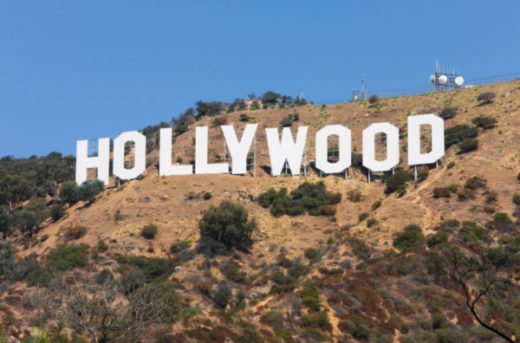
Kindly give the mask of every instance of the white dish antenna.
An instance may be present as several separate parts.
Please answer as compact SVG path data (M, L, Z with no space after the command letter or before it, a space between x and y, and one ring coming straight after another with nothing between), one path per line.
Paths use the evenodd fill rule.
M435 75L430 75L430 81L431 83L435 83L436 78Z
M464 78L461 76L457 76L454 81L457 87L461 87L462 86L464 82Z
M446 75L443 75L439 76L439 83L442 84L446 84L448 80L448 77Z

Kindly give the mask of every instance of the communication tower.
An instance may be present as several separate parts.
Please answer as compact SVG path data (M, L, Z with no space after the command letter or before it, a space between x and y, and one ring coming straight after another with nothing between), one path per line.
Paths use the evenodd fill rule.
M450 72L442 72L438 62L436 59L435 64L435 73L430 76L430 81L435 87L435 91L441 91L461 88L464 83L464 78L460 75L459 75L454 72L448 73Z

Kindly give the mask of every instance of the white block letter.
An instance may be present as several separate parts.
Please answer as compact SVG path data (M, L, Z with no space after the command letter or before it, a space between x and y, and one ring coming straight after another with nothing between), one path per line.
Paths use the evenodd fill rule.
M187 175L193 173L193 165L172 165L172 128L160 128L160 151L159 174L160 176L179 175Z
M399 131L397 127L388 123L377 123L371 125L363 131L362 139L363 149L363 165L370 170L374 172L381 172L390 170L399 163ZM379 133L386 133L386 148L387 156L385 160L381 161L377 161L375 157L375 136Z
M300 171L303 154L305 148L307 132L308 127L298 127L296 142L294 141L289 127L284 127L282 133L282 138L280 142L277 128L266 128L266 133L271 165L271 172L272 176L279 176L287 159L292 175L299 175Z
M232 174L245 174L247 167L247 155L249 151L257 129L257 124L247 124L242 135L241 141L239 142L234 129L232 125L227 125L221 126L222 131L224 135L226 143L230 153L232 161Z
M87 168L97 168L97 178L102 181L107 185L109 181L109 172L110 138L102 138L98 140L98 156L88 157L88 140L83 140L77 141L76 156L76 183L81 184L87 180Z
M228 163L220 163L208 164L208 130L207 126L196 127L195 164L195 174L210 174L229 173L229 167Z
M435 162L443 156L445 152L444 131L444 120L436 115L434 114L426 114L422 115L408 116L408 164L411 165L430 164ZM421 125L430 125L431 129L432 150L428 153L421 153L421 142L420 135L421 137L420 129Z
M316 134L316 167L325 173L330 174L342 172L351 165L351 132L347 127L340 125L328 125L319 130ZM332 163L328 161L328 137L332 135L337 135L339 140L338 150L338 156L339 158L337 162Z
M146 137L137 131L122 132L114 141L113 162L113 174L123 180L134 179L144 172L146 167ZM130 141L133 141L135 146L134 151L134 166L130 169L125 169L125 144Z

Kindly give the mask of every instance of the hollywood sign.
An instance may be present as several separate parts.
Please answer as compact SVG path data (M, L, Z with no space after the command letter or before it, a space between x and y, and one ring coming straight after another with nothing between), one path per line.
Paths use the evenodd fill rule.
M408 116L408 165L413 166L435 163L444 155L444 120L434 114ZM172 165L172 128L160 128L160 148L159 176L199 174L225 174L230 172L229 163L208 163L208 126L200 126L195 128L195 158L194 169L192 164ZM399 163L399 128L389 123L373 123L362 132L362 165L372 172L383 172L391 170ZM351 164L351 132L348 127L341 125L326 125L315 133L315 168L327 174L343 173ZM278 128L266 128L265 132L267 141L271 165L271 176L279 176L287 162L292 175L299 175L306 144L308 126L299 126L295 140L289 127L283 128L280 139ZM113 174L123 180L135 179L146 170L146 137L138 131L122 132L113 142ZM87 168L96 168L98 177L107 185L109 180L110 138L100 138L98 142L98 156L88 156L88 140L77 141L76 165L76 182L81 183L87 180ZM247 170L247 157L256 134L258 124L246 124L241 139L238 138L232 125L220 126L231 158L231 174L245 174ZM381 133L386 135L386 159L377 161L375 150L375 136ZM431 130L431 151L421 154L421 125L428 125ZM330 136L338 136L338 160L333 162L328 160L328 140ZM125 168L125 145L130 142L134 142L134 165L130 168Z

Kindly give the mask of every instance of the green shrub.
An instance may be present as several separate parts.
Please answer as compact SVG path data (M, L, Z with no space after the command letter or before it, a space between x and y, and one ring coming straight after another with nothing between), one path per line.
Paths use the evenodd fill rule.
M6 275L9 272L14 268L14 256L17 250L13 247L12 242L4 240L0 240L0 276Z
M217 289L212 298L216 307L222 309L226 308L232 296L232 292L225 282L222 282L218 284Z
M396 169L394 174L384 178L384 181L386 186L385 193L389 194L397 191L404 192L407 182L413 179L411 174L401 169Z
M495 118L488 116L483 116L481 115L477 117L472 119L472 123L481 128L485 130L490 129L495 127L497 122Z
M88 203L92 203L95 199L96 196L104 190L104 182L98 179L91 179L93 180L88 180L82 183L79 187L79 194L80 200L84 201Z
M155 238L156 234L157 234L158 228L157 226L153 224L149 224L149 225L144 226L141 231L141 236L146 239L150 239L148 240Z
M358 220L360 222L361 222L367 218L369 217L369 213L365 212L360 214L359 213Z
M53 205L50 210L50 214L51 218L55 221L57 221L63 217L65 213L65 209L63 205L60 203L56 203L58 204Z
M458 109L458 107L445 107L439 114L441 118L446 119L444 120L449 119L455 117L457 113Z
M453 162L449 162L447 166L447 169L450 169L454 167L455 166L455 162L451 161Z
M478 101L482 103L480 104L489 104L493 102L496 97L496 94L492 92L484 92L480 94L479 95L477 98Z
M393 242L393 246L400 250L404 252L413 251L419 248L424 242L424 236L420 227L416 225L412 224L405 227L404 231L395 238Z
M202 218L199 222L199 226L200 234L202 239L210 239L221 244L229 251L236 249L247 252L253 243L252 234L256 227L256 223L253 219L248 221L248 212L242 205L228 201L222 201L218 207L212 206L204 213Z
M251 119L246 113L242 113L241 115L240 113L239 120L242 122L247 122Z
M209 192L205 192L203 195L203 199L206 200L208 200L212 198L212 194Z
M26 279L37 269L41 266L34 256L31 255L26 257L15 264L11 271L7 275L8 279L15 281L21 281Z
M466 139L465 139L457 145L459 149L459 153L465 153L477 150L479 146L479 142L478 139L474 138L468 138Z
M514 194L512 198L512 202L515 204L520 206L520 194Z
M456 125L456 126L449 128L445 130L445 147L447 148L451 146L459 143L468 138L476 138L479 133L478 128L474 127L471 127L467 125Z
M108 245L103 241L105 240L100 240L102 239L98 240L98 242L97 247L99 252L104 252L108 250L109 249Z
M308 327L325 329L330 326L330 324L329 319L327 313L322 311L317 311L319 312L310 313L303 315L301 319L301 325L304 327Z
M319 256L319 252L317 249L313 248L309 248L305 250L304 255L305 257L311 261L312 261L316 260Z
M286 214L292 216L300 215L306 212L312 215L322 215L329 216L335 214L335 209L332 205L341 202L341 194L327 191L323 182L312 183L304 182L297 189L293 190L289 196L285 187L277 191L272 188L259 195L258 201L260 205L266 208L271 207L271 213L277 217Z
M433 190L433 194L434 198L440 198L442 197L449 198L451 194L451 190L447 187L435 187Z
M31 271L27 278L27 285L30 286L42 287L46 287L50 284L53 279L55 275L56 271L53 267L37 265L35 269Z
M178 253L187 249L191 246L191 242L186 240L182 240L184 241L180 241L173 243L170 247L170 253L174 254Z
M78 267L85 267L88 262L87 246L83 245L72 245L62 244L57 247L51 251L48 257L49 264L51 267L62 271L72 269Z
M372 105L376 104L379 100L379 97L376 95L371 95L369 98L369 103Z
M134 292L141 287L146 283L146 277L143 272L143 271L137 268L133 268L135 269L130 270L128 274L120 280L120 284L123 292L126 296Z
M347 193L347 197L350 201L354 202L358 202L361 201L362 197L362 193L358 190L349 190Z
M94 275L94 279L97 284L102 284L113 281L114 280L114 276L111 271L107 269L103 269L98 273Z
M79 188L76 182L74 181L66 181L61 187L59 193L59 198L60 198L62 202L72 204L80 200Z
M65 229L65 238L68 240L74 240L78 239L82 237L86 234L87 230L87 228L83 226L72 226Z
M379 200L375 202L371 205L371 210L374 211L378 209L381 205L383 203Z
M442 243L446 243L448 241L449 235L448 233L444 231L440 231L428 238L427 243L428 247L432 247Z
M239 283L245 283L246 281L246 273L242 272L237 264L231 261L227 261L221 266L220 270L223 275L230 280Z
M301 291L302 304L308 308L313 311L319 311L320 307L319 296L320 296L320 292L318 288L313 284L309 282L308 282L304 284L304 286L302 292Z
M487 180L483 178L476 176L469 178L465 183L464 187L471 190L475 190L479 188L485 188L487 184Z

